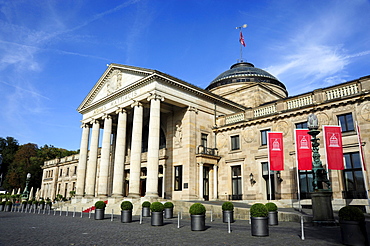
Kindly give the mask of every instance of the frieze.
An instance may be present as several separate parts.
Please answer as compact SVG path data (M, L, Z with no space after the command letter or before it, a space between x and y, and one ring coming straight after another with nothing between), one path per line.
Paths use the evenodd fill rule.
M137 90L132 92L131 92L124 95L115 99L100 107L94 110L94 114L98 114L103 112L108 109L116 106L134 98L135 97L139 95L139 90Z

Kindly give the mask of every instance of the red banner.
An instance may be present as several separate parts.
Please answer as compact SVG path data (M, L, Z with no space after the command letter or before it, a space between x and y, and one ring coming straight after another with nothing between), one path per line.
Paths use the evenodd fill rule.
M295 129L295 139L296 155L298 167L298 170L312 170L312 152L311 137L308 133L309 129Z
M325 145L326 157L326 162L328 166L328 169L335 170L343 170L344 168L343 154L342 139L341 127L339 126L323 126L324 141Z
M283 138L283 134L279 132L268 132L268 153L270 166L270 170L277 171L285 170L284 169L284 155Z

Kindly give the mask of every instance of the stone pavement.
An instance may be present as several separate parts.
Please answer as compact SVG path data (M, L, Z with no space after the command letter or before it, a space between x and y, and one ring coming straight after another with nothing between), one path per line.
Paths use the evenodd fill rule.
M309 224L305 224L305 240L301 240L301 224L296 222L279 222L279 226L269 226L270 233L268 237L251 237L251 227L248 220L239 220L231 224L231 233L228 233L228 225L217 218L211 223L209 215L206 222L207 229L203 231L191 231L189 214L184 214L178 229L178 218L165 219L165 226L150 226L150 218L144 218L141 225L139 216L133 216L133 223L120 223L120 215L114 215L111 222L111 214L106 214L104 220L94 220L92 213L90 220L87 213L80 217L81 213L76 213L74 218L72 211L67 214L64 210L61 216L59 211L54 215L53 210L50 215L42 213L0 212L0 246L27 245L149 245L265 245L341 245L340 226L330 226L314 227ZM370 231L369 222L367 222L367 231Z

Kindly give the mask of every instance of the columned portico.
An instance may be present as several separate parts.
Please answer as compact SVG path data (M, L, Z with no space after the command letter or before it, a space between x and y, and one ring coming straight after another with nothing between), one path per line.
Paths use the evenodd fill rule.
M150 111L149 128L148 145L147 178L146 188L146 192L145 196L149 197L158 198L158 187L159 153L160 129L160 103L163 99L160 95L153 94L146 99L150 102Z
M90 128L89 124L83 124L82 126L83 130L82 131L82 135L80 147L79 162L77 168L77 176L76 193L77 197L81 197L84 195L85 185L86 172L87 162L88 146L89 140Z
M96 178L97 166L98 148L99 142L100 124L98 120L94 120L92 129L91 140L90 150L86 173L86 183L85 192L87 197L94 197L95 195L95 184Z
M126 135L127 115L126 110L122 109L120 109L115 112L118 114L117 137L116 135L116 147L113 172L113 187L112 196L115 197L123 197L123 192L124 170L125 153L126 147Z
M131 105L134 109L133 119L132 138L131 145L130 168L129 192L128 196L133 198L140 197L140 178L141 162L142 142L142 138L143 116L143 105L139 102L135 102Z
M101 157L98 188L98 196L101 197L106 197L108 194L108 174L110 159L111 138L112 128L112 119L110 115L106 115L103 117L104 121L104 129L102 142Z

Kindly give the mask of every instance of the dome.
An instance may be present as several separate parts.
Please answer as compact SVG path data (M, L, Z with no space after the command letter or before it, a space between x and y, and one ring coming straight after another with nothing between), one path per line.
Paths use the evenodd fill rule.
M224 72L214 79L206 89L206 90L210 90L220 86L233 83L250 82L261 82L273 84L281 87L286 92L286 86L282 83L275 77L269 73L259 68L254 67L254 65L250 63L246 62L240 62L231 66L230 69Z

